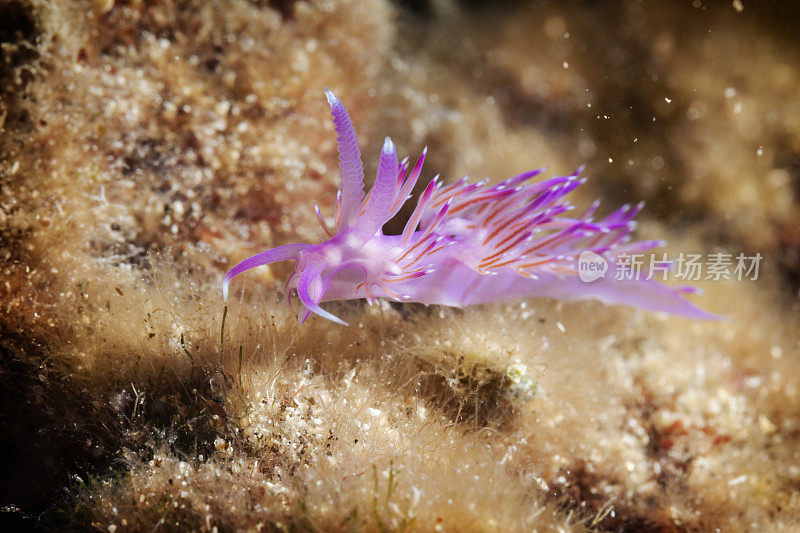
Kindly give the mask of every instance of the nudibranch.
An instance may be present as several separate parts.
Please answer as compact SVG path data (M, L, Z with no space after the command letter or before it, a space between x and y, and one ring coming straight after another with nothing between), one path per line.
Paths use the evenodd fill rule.
M336 199L333 216L335 227L331 229L315 204L317 219L328 240L319 244L289 244L259 253L235 265L223 277L223 296L227 300L229 282L236 276L257 266L291 259L297 263L285 286L287 301L295 290L304 307L299 316L301 324L313 313L342 325L348 324L320 306L322 302L365 298L371 305L378 298L458 307L528 297L547 297L563 300L596 299L608 304L623 304L695 318L714 317L685 300L681 294L696 291L690 287L670 287L649 279L618 279L614 275L602 276L590 282L582 281L578 271L582 253L600 259L612 273L621 259L662 245L661 241L630 241L635 216L642 206L624 206L598 221L593 219L598 202L574 219L565 215L573 208L563 198L584 182L579 170L570 175L531 182L543 169L529 171L493 185L483 181L469 184L467 177L446 186L435 176L426 186L400 235L384 235L383 227L409 199L420 175L427 147L412 167L407 160L399 161L394 143L387 137L382 148L373 187L364 195L364 174L359 145L351 117L342 102L325 87L337 136L341 184Z

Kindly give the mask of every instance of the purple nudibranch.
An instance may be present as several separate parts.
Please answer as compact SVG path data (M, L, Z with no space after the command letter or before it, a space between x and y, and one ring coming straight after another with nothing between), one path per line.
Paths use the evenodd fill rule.
M530 183L543 169L529 171L491 186L485 181L469 184L466 178L445 186L435 177L427 184L401 235L385 235L381 228L404 206L419 178L427 147L412 168L406 159L399 162L395 146L387 136L382 148L373 188L364 196L364 176L360 150L353 123L343 103L325 87L337 135L341 181L334 208L335 228L330 229L316 204L315 208L320 226L330 239L320 244L288 244L256 254L231 268L223 278L223 294L226 300L230 279L254 267L284 260L296 260L296 267L286 283L287 300L294 289L305 308L299 318L301 324L313 313L345 326L346 322L320 307L321 302L365 298L371 305L377 298L457 307L527 297L548 297L563 300L596 299L608 304L623 304L695 318L714 318L682 297L683 293L697 292L690 287L669 287L652 280L617 280L613 274L588 283L581 280L578 274L579 255L589 251L605 260L612 274L622 254L636 254L664 244L659 241L630 242L635 216L642 206L624 206L599 221L592 218L598 202L578 217L563 216L574 207L564 201L565 196L585 181L578 170L571 175Z

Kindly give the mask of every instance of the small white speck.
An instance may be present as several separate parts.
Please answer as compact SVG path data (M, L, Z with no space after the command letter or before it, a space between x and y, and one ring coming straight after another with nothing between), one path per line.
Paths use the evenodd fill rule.
M764 150L763 151L763 146L759 146L757 150L757 154L759 157L763 156Z
M564 333L566 332L566 328L560 321L556 323L556 325L561 332Z
M740 476L730 480L728 483L729 486L732 486L740 484L746 481L748 477L747 475L742 475Z
M613 163L613 158L609 157L608 160L609 163Z
M733 0L732 4L737 13L741 13L742 12L744 8L743 4L741 0Z
M569 67L569 65L567 61L564 61L562 64L564 69L568 69Z
M669 98L665 97L664 99L667 103L671 103L672 100Z
M726 98L730 99L736 96L736 89L733 87L728 87L724 89L724 94Z

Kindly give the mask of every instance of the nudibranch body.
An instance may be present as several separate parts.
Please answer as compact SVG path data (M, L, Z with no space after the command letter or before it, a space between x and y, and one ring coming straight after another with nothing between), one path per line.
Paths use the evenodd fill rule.
M485 181L469 184L466 178L445 186L435 177L429 182L400 235L384 235L383 225L395 216L409 198L422 170L426 149L411 168L407 160L399 161L393 142L385 138L373 188L364 196L364 176L360 150L351 118L341 101L325 88L337 135L342 182L334 208L335 229L329 228L317 205L315 209L320 226L330 239L320 244L289 244L268 250L242 261L225 274L222 288L226 300L230 279L251 268L282 260L296 260L296 267L286 284L287 300L295 289L305 309L299 317L302 323L313 313L341 324L348 324L319 306L323 301L365 299L371 304L378 298L458 307L535 296L564 300L597 299L609 304L624 304L696 318L713 317L684 299L681 293L696 292L690 287L672 288L652 280L620 279L608 275L586 283L578 275L579 256L589 252L602 259L612 273L622 255L633 255L661 245L660 241L630 242L635 216L642 206L625 206L596 222L593 217L597 202L577 218L565 215L573 209L563 198L586 180L578 172L533 183L529 182L542 170L529 171L491 186Z

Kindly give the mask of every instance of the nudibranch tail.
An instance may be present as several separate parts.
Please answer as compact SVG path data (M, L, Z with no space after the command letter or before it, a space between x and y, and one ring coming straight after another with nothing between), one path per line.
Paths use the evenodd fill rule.
M329 226L319 208L314 206L319 225L330 239L318 245L290 244L258 254L234 266L223 279L223 293L226 298L230 279L248 269L275 261L294 259L298 264L286 284L287 300L295 288L304 308L299 317L302 323L313 313L346 326L344 321L320 307L326 301L365 298L371 305L378 298L455 306L461 306L534 296L571 300L593 298L609 304L623 304L695 318L714 318L682 297L692 288L667 286L647 279L617 279L613 274L586 281L579 276L580 259L585 253L602 262L613 273L624 255L636 254L664 244L660 241L631 241L636 215L644 205L625 205L598 221L593 217L600 203L596 202L578 217L567 214L575 208L564 198L587 180L581 177L582 168L567 176L559 176L531 183L544 169L528 171L491 186L485 181L471 183L465 178L444 186L435 175L425 188L400 235L383 235L383 226L399 212L418 182L427 151L426 147L410 171L407 158L399 162L395 144L387 137L383 144L373 187L364 197L363 166L353 124L344 104L325 88L336 132L342 181L333 210L334 226Z

